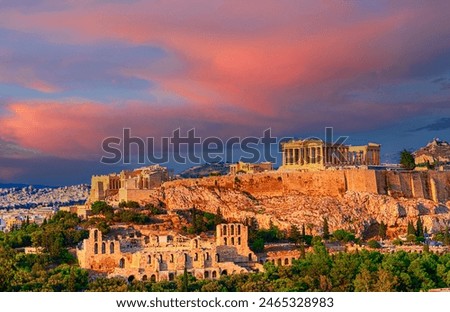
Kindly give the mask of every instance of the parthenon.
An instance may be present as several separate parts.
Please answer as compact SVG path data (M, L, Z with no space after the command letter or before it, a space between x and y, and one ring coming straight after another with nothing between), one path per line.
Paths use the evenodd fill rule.
M328 143L319 139L292 140L281 143L283 156L282 157L282 165L280 169L325 169L330 167L351 166L376 165L380 165L380 144L372 143L361 146L356 146Z

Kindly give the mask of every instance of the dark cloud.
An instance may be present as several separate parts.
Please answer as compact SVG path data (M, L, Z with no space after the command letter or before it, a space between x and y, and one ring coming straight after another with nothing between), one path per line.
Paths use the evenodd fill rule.
M410 131L414 132L423 130L434 131L439 131L447 129L450 129L450 118L442 118L440 119L439 119L433 123L430 124Z

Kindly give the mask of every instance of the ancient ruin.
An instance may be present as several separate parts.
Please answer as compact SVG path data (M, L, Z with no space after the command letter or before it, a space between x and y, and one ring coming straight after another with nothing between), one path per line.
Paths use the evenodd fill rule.
M372 143L362 146L354 146L339 144L328 143L318 139L307 139L303 140L292 140L281 143L283 153L281 170L300 169L310 170L311 169L324 169L332 167L365 166L374 165L380 165L380 144Z
M90 202L94 202L100 200L104 200L109 197L118 195L118 201L125 201L130 200L137 201L148 198L149 191L159 186L164 182L169 180L169 172L167 168L157 165L153 165L132 170L122 170L119 174L115 173L104 175L96 175L91 178L91 191L89 199Z
M273 165L271 162L253 163L246 163L241 161L237 162L237 163L230 165L230 174L235 175L235 174L244 173L255 173L274 170L273 169Z
M248 272L263 269L257 257L248 247L248 227L239 223L217 225L215 237L199 236L189 238L179 234L170 232L166 233L160 233L138 231L133 228L129 228L111 237L104 237L98 229L92 228L89 232L89 238L85 239L77 249L77 257L81 267L110 276L121 276L130 279L159 281L166 280L174 280L176 276L183 275L185 270L197 278L215 279L223 275Z

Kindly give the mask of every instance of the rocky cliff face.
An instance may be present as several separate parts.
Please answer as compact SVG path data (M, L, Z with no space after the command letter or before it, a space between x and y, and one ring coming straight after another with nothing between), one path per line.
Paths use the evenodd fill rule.
M386 180L374 173L363 170L359 173L353 170L348 172L342 171L279 173L248 174L240 176L213 177L200 179L189 179L167 182L160 188L155 190L150 199L155 202L159 200L165 203L168 209L188 209L194 206L202 210L214 213L220 208L223 216L231 220L244 220L250 217L256 217L260 226L267 227L271 221L282 228L288 229L292 223L300 226L304 223L308 231L315 235L320 233L324 218L328 219L331 230L340 229L351 230L359 234L370 235L381 221L388 225L388 234L395 235L405 233L408 221L416 221L418 216L422 217L425 226L430 230L435 232L443 229L450 218L450 203L448 195L450 173L445 172L437 178L433 172L433 178L440 183L433 200L429 198L422 198L413 192L401 192L402 188L397 190L394 198L386 186ZM406 178L401 175L398 180ZM412 179L406 176L408 181Z

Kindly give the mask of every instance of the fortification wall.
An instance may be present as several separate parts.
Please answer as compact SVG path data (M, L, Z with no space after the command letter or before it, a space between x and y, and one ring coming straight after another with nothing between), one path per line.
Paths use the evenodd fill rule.
M230 188L246 192L256 197L261 196L280 196L292 194L315 196L325 196L338 197L343 195L346 191L363 192L398 197L431 199L437 202L447 202L450 197L450 172L427 171L423 172L409 172L381 171L357 169L349 170L335 170L303 172L280 172L276 171L252 174L245 174L234 176L208 177L197 179L186 179L167 182L162 185L169 188L178 186L193 187L198 186L217 189Z

